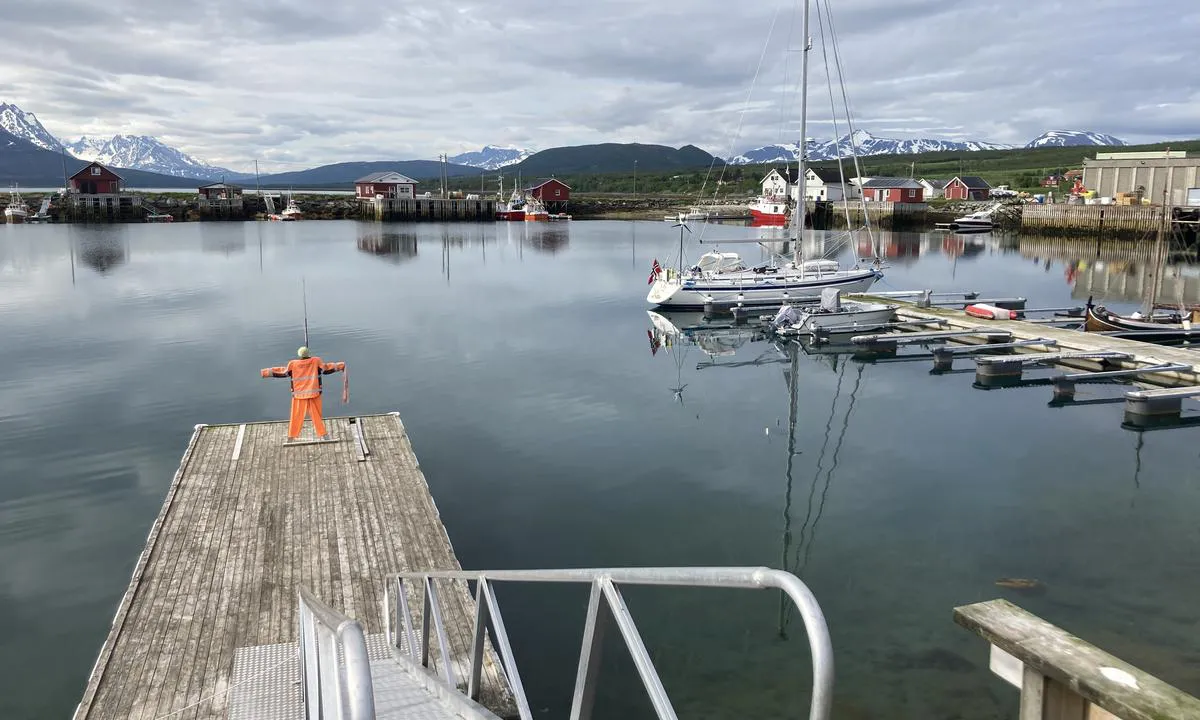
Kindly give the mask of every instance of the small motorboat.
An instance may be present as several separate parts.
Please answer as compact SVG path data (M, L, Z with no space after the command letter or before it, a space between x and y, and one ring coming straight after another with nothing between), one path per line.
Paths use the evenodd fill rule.
M992 215L1001 206L997 204L987 209L957 218L948 223L937 223L935 227L961 233L970 232L984 232L991 231L994 226Z
M820 304L801 307L789 304L782 306L772 322L772 326L779 334L816 334L857 333L881 328L894 321L898 306L891 304L841 300L841 291L835 288L827 288L822 291Z

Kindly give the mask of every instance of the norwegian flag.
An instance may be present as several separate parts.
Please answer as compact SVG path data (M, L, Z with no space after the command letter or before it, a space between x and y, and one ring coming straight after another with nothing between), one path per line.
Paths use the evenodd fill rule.
M648 284L653 284L656 278L662 273L662 269L659 263L655 257L652 266L652 271L648 280Z
M657 351L660 346L658 339L655 335L651 330L647 330L647 334L650 344L652 355L656 355Z

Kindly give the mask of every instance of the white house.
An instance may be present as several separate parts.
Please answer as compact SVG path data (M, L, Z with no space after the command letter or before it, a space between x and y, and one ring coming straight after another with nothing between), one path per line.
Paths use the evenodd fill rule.
M805 191L806 200L821 201L839 201L847 199L856 199L861 196L861 188L852 181L846 181L845 193L848 193L849 198L843 193L842 176L839 170L835 168L811 168L806 168Z
M940 198L945 196L945 188L949 181L945 179L927 179L923 178L918 181L925 190L924 195L925 199L936 198Z
M788 168L783 170L773 169L761 180L761 196L765 198L784 198L794 195L793 186L794 188L798 176L795 168Z

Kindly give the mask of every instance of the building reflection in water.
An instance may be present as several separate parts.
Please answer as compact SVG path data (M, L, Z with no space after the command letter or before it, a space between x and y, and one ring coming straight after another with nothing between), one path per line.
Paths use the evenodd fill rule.
M107 272L118 266L126 263L129 257L128 246L125 240L119 236L113 235L94 235L88 234L72 240L78 248L77 256L80 262L102 274Z
M569 244L569 221L562 222L524 222L526 235L525 242L532 250L553 254L566 248Z
M201 252L223 254L227 256L236 253L245 252L247 244L245 234L241 232L234 233L230 231L230 225L226 223L214 222L200 222Z
M357 239L357 246L360 251L387 259L394 263L399 263L416 257L418 251L417 236L414 232L387 232L367 226L360 228Z
M1022 256L1036 262L1045 262L1048 269L1052 261L1062 261L1064 278L1072 288L1072 299L1083 300L1092 297L1097 301L1142 303L1153 281L1153 267L1150 261L1153 245L1152 241L1123 241L1041 237L1020 239L1018 250ZM1178 303L1188 305L1200 303L1200 270L1195 251L1176 247L1162 273L1160 288L1156 300L1161 303Z

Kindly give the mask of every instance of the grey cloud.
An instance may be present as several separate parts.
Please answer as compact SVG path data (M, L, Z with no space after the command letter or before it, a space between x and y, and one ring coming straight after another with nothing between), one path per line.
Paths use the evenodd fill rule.
M537 148L602 141L693 143L719 154L781 140L796 141L799 20L785 2L767 43L775 5L725 1L559 0L551 10L543 0L512 0L502 6L480 0L397 6L359 0L331 3L315 0L214 0L198 5L188 0L110 0L101 11L81 0L60 0L51 18L28 2L5 15L10 27L20 27L22 43L0 46L0 93L38 115L60 136L128 128L165 137L201 159L257 157L297 165L392 157L433 157L440 152L508 142ZM831 3L857 127L876 132L1022 143L1050 127L1094 129L1136 141L1199 135L1197 90L1183 71L1200 14L1185 0L1163 0L1153 13L1133 13L1123 1L1095 0L1085 7L1063 0L1029 4L944 3L937 0L862 0L852 3ZM814 12L809 134L832 135L819 33ZM760 56L764 61L744 116L742 112ZM1130 37L1156 37L1150 48L1129 44Z

